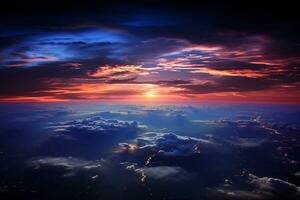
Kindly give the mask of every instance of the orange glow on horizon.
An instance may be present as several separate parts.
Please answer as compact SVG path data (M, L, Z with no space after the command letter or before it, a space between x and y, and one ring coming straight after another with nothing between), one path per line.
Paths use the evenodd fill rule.
M196 103L205 102L264 102L273 103L277 102L286 103L300 103L300 95L297 85L283 85L279 87L261 91L237 92L222 92L203 94L189 94L188 91L173 87L167 87L151 84L104 84L106 83L98 84L85 83L87 84L79 84L75 86L65 87L58 90L49 90L47 96L20 96L0 98L0 102L76 102L89 101L100 102L127 103L155 105L162 104L172 104L188 102Z

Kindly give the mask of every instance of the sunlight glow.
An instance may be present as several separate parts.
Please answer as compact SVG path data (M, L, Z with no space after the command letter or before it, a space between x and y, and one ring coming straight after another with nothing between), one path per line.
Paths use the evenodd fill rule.
M155 98L157 96L154 91L150 91L146 93L146 97L151 98Z

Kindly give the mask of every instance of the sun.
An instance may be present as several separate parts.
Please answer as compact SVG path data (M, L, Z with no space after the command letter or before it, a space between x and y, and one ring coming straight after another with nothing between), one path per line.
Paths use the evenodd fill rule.
M151 98L157 97L156 96L156 95L154 91L150 91L146 93L146 97Z

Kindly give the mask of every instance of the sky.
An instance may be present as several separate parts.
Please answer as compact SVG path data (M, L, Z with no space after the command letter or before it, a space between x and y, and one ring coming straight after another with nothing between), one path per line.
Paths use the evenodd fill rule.
M72 101L95 101L137 103L192 102L253 102L276 103L300 103L300 41L299 16L296 5L290 3L266 5L256 3L230 4L213 2L200 4L167 2L163 3L111 3L107 1L103 3L88 0L83 2L48 0L38 2L29 0L25 2L14 0L5 5L1 5L0 24L0 102L26 102L30 101L47 102Z

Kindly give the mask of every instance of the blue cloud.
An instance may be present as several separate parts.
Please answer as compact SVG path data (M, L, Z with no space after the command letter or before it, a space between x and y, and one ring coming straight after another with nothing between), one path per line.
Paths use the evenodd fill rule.
M51 32L44 34L35 35L8 48L2 51L7 55L3 60L2 63L7 66L13 66L20 67L18 66L30 67L37 66L44 63L60 61L72 61L80 59L91 59L101 55L109 57L117 57L117 55L124 53L126 44L130 42L131 38L126 33L118 31L98 28L98 29L75 30L62 32Z

